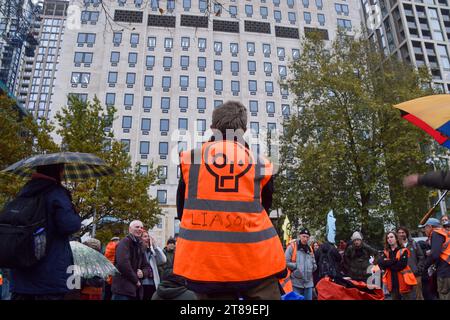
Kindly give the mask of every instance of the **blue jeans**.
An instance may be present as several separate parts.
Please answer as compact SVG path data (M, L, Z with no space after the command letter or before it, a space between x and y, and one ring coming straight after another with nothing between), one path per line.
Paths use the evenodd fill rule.
M313 288L299 288L295 287L293 288L295 292L303 296L304 296L304 300L312 300L312 298Z
M113 294L112 296L112 300L120 301L133 300L133 298L128 296L116 294Z
M3 284L4 285L0 286L0 300L10 300L11 298L10 288L9 284L9 280L4 278L3 280Z

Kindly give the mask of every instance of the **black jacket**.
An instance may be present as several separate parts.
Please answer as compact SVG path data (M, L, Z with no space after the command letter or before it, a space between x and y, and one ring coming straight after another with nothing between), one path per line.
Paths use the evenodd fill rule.
M419 175L418 184L420 185L429 187L433 188L444 189L450 189L450 172L446 171L432 171L420 176Z
M384 253L379 259L378 262L379 267L384 270L389 269L391 270L392 290L394 292L399 290L398 274L397 273L405 268L408 264L408 254L406 250L403 253L400 258L400 260L396 260L396 256L399 249L398 247L394 250L388 250L389 256L388 258Z
M431 253L426 259L424 267L426 271L432 264L436 264L436 271L437 277L442 278L450 278L450 264L444 261L440 257L442 250L442 245L444 244L445 238L441 235L433 231L431 238Z

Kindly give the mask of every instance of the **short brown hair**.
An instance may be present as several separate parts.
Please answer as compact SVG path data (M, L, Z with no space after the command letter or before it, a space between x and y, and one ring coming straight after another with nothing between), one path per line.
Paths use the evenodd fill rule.
M247 128L247 110L245 106L241 103L237 101L228 101L218 107L213 111L212 118L212 124L210 128L220 130L224 135L228 129L236 130L241 129L246 132Z

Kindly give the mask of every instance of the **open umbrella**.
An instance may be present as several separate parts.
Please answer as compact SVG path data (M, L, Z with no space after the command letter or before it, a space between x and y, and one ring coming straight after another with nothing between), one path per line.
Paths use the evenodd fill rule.
M72 180L84 180L90 178L96 178L102 176L111 175L113 171L103 160L93 154L73 152L60 152L62 153L57 153L37 155L18 161L0 172L14 174L24 177L29 177L36 167L40 166L58 164L64 164L64 178Z
M441 145L450 149L450 94L439 94L437 95L432 95L411 100L395 105L394 107L401 110L402 117L423 130L430 135Z
M75 275L85 278L92 278L96 276L105 279L110 275L114 275L118 273L118 271L115 267L104 255L97 251L79 242L75 241L71 241L70 244L72 251L75 268Z

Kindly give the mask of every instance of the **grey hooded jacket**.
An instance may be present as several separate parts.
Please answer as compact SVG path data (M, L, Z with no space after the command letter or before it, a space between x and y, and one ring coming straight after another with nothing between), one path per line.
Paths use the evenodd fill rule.
M295 263L291 261L293 252L293 247L291 244L286 250L285 255L287 266L292 272L291 276L292 286L299 288L310 288L314 287L313 278L313 273L317 268L317 266L314 255L310 252L306 252L297 244L297 254Z

